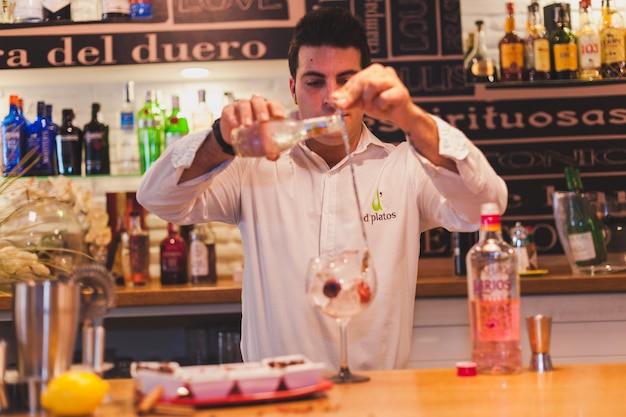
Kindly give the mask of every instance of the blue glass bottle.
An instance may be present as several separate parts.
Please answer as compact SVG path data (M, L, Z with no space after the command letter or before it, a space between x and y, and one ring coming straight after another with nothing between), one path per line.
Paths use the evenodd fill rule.
M3 175L8 176L13 170L17 170L13 173L21 173L21 169L19 164L23 153L23 146L25 137L26 127L25 121L19 110L19 97L11 94L9 104L10 106L9 113L4 119L2 123L2 132L1 136L2 140Z
M29 162L38 158L38 162L28 170L27 175L38 175L42 176L49 175L54 175L53 153L54 151L54 135L51 139L47 124L45 105L44 101L37 101L37 118L31 123L27 124L26 147L27 152L33 152L32 156Z

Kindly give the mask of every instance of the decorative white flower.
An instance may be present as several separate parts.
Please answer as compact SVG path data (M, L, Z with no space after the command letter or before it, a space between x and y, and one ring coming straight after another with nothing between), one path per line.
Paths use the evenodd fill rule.
M59 259L68 257L61 254L51 255L49 252L78 253L74 250L62 248L45 249L50 246L38 247L41 243L14 246L18 240L18 234L23 237L25 231L29 232L28 226L13 228L7 227L11 222L15 223L14 216L18 213L28 213L30 205L47 204L48 199L69 204L82 229L85 243L103 248L111 242L112 234L108 222L108 214L103 206L93 201L91 191L83 189L67 177L58 176L40 180L34 177L21 179L9 178L0 184L0 279L14 279L51 278L51 269L57 268ZM79 253L85 256L90 256L84 251Z

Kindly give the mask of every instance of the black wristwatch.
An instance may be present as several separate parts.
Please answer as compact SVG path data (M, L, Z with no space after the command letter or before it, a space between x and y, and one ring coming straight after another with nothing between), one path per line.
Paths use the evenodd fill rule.
M224 140L220 128L220 117L213 122L212 129L215 138L218 144L224 153L234 156L235 155L234 148Z

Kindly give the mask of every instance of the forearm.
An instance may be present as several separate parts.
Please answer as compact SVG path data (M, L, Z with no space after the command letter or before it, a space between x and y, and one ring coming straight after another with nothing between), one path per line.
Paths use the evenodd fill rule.
M211 131L206 137L205 139L198 149L191 165L184 170L178 182L179 184L198 177L207 173L216 168L224 162L233 158L233 156L225 153L216 141L213 131Z

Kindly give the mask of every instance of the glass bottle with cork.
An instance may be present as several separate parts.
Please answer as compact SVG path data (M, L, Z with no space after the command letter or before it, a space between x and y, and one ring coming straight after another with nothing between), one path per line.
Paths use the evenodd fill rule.
M550 44L548 38L547 31L543 23L538 2L534 1L528 7L527 30L528 34L525 40L525 62L528 81L534 81L549 80L551 77L550 54Z
M521 372L522 368L521 345L520 346L521 330L520 288L517 258L515 249L503 240L501 221L498 208L493 202L481 205L481 225L479 242L471 248L467 256L467 279L473 361L477 364L477 372L485 374L509 374Z
M514 3L506 2L505 35L499 40L500 70L500 82L521 81L524 79L524 71L525 67L524 58L525 47L524 42L520 36L516 33L515 28Z
M470 54L464 61L465 80L467 84L482 83L490 83L498 81L496 66L495 60L491 56L488 51L486 44L484 28L484 21L478 19L475 23L476 26L474 38L474 45Z

